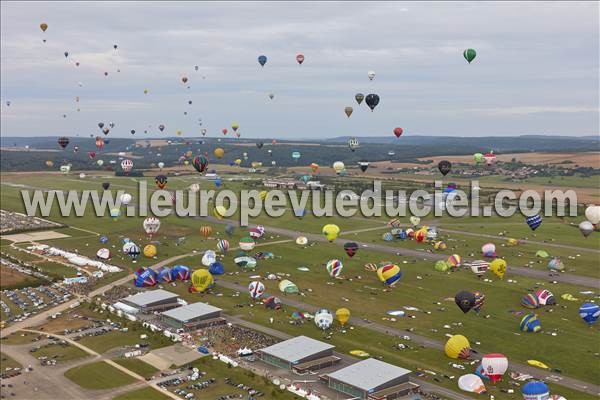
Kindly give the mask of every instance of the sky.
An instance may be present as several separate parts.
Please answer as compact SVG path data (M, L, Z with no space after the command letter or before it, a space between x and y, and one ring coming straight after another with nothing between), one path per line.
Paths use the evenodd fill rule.
M529 134L560 135L599 135L599 2L290 2L18 2L2 1L1 6L1 136L86 136L99 134L98 122L115 123L109 137L130 137L133 129L137 138L181 135L199 137L203 128L214 138L237 121L241 137L298 139L346 136L392 136L394 127L403 127L405 135L506 136ZM379 94L381 101L373 112L353 100L356 93ZM465 48L477 49L477 58L469 65L462 56ZM264 53L269 59L262 68L256 58ZM349 119L343 109L349 105L355 110ZM303 53L306 61L298 66L296 54ZM366 75L371 69L377 74L371 82ZM49 25L45 33L40 28L41 22Z

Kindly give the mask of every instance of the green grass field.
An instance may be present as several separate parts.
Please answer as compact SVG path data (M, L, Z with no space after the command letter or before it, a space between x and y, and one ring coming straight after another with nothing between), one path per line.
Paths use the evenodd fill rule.
M241 271L232 261L238 251L230 250L223 259L227 274L217 278L247 286L253 274L282 273L298 285L304 296L290 296L312 306L328 308L333 311L341 306L349 308L353 316L364 318L401 330L412 329L415 333L444 343L446 334L464 333L479 352L503 352L512 361L524 363L529 359L536 359L561 370L564 375L598 384L598 375L588 366L597 364L597 350L600 344L597 325L589 329L579 317L578 308L582 302L593 300L599 293L581 294L589 289L507 274L503 281L487 274L491 282L480 280L468 270L447 274L434 271L432 261L416 257L401 257L362 248L350 259L339 245L320 243L304 249L292 243L267 244L287 237L270 237L269 232L260 251L272 251L276 259L260 261L256 272ZM566 266L566 273L599 278L597 253L548 246L556 244L592 249L600 249L600 235L595 233L585 240L575 228L557 218L545 218L541 227L532 234L521 216L508 218L439 218L436 222L440 229L439 239L446 241L449 248L441 254L459 254L468 259L480 258L481 244L495 242L499 254L514 266L526 266L545 271L547 260L535 259L535 251L545 248L550 254L561 256ZM201 267L200 256L192 252L216 248L216 239L204 239L197 232L202 225L212 226L214 238L225 237L224 226L200 219L169 217L161 219L161 229L154 239L160 242L156 259L142 257L136 263L120 254L121 238L128 237L141 245L150 242L141 228L142 218L96 218L91 216L62 218L55 207L50 219L69 224L70 228L60 230L73 236L46 242L67 249L77 249L83 254L93 257L99 247L108 246L114 254L111 262L131 271L141 266L149 266L176 255L191 254L177 262L195 269ZM359 328L342 332L336 327L331 341L342 351L361 349L407 368L432 370L449 375L460 375L460 371L449 366L450 360L439 350L413 346L408 350L396 350L399 339ZM325 219L308 216L300 220L289 214L278 220L261 215L250 222L319 234L323 223L337 223L342 229L342 238L403 248L432 250L431 244L419 244L413 241L384 242L381 238L388 217L343 219L335 216ZM191 294L187 293L187 284L178 284L173 290L189 301L206 301L258 324L269 325L269 318L275 316L275 328L293 335L304 334L322 339L323 333L310 323L298 326L288 324L292 310L273 312L252 304L244 291L239 297L217 286L213 291L224 296ZM519 323L524 313L531 312L519 305L522 296L539 287L549 288L557 298L559 305L535 310L542 322L543 331L538 334L519 332ZM62 176L23 178L11 175L8 181L46 187L61 188L96 188L105 178L78 179ZM400 266L404 275L394 289L386 291L373 273L364 271L363 264L392 261ZM118 333L83 339L82 343L100 352L116 347L139 342L139 332ZM479 290L487 296L480 316L472 312L464 315L454 303L453 298L459 290ZM3 187L3 208L21 210L22 205L16 189ZM325 262L338 257L344 264L343 279L331 280L325 270ZM404 306L416 307L423 311L413 313L415 318L399 318L395 323L386 318L386 311L400 309ZM466 235L499 235L537 241L513 247L502 246L505 239ZM124 188L133 192L134 181L129 178L111 178L111 189ZM193 182L193 177L169 180L169 189L182 188ZM584 395L561 387L559 392L568 398L589 398ZM232 248L246 232L240 227L230 239ZM275 281L265 281L268 293L279 294ZM110 243L101 246L96 233L108 236ZM562 300L560 296L568 293L579 299L573 302ZM356 233L344 233L352 230L378 227L382 229ZM496 390L493 394L499 399L515 398ZM456 389L456 381L442 380L442 385ZM184 244L175 247L175 240L182 236L188 237ZM240 188L241 184L226 182L225 187ZM308 267L311 272L299 272L300 265ZM575 217L567 222L578 222Z
M0 353L0 360L1 370L5 370L9 368L15 369L13 368L20 368L23 366L7 355L3 353Z
M61 345L55 344L51 345L45 346L31 353L33 355L36 357L41 357L45 356L51 359L55 359L59 362L64 362L80 358L87 357L89 354L75 346L69 345Z
M83 388L93 390L110 389L130 384L135 382L135 379L102 361L87 364L70 369L65 372L66 377Z
M113 398L113 400L167 400L171 398L154 389L149 387L144 388L136 390L119 395Z
M98 336L91 336L82 338L79 343L99 353L103 353L114 348L134 345L138 343L145 342L153 349L163 347L172 343L165 337L161 337L157 335L151 335L148 339L142 340L139 338L140 332L136 332L131 330L127 332L122 332L114 331Z
M159 370L151 365L139 359L135 358L126 359L124 358L120 358L118 359L114 359L113 361L142 376L145 378L149 378L153 376Z

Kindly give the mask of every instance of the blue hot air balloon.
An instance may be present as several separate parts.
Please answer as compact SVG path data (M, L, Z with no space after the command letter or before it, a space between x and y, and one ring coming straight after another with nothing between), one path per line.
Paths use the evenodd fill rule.
M157 276L158 282L164 283L168 283L172 281L173 279L172 273L171 269L167 267L163 267L158 271Z
M522 318L520 325L520 330L526 332L537 332L541 330L541 323L538 318L536 314L531 313L526 315Z
M157 281L157 275L155 271L150 268L139 268L135 273L134 283L136 287L148 287L156 285Z
M530 381L522 387L522 394L524 400L532 400L547 399L549 396L549 388L544 382L540 381Z
M480 363L478 367L476 368L475 373L478 376L483 380L489 380L489 376L486 375L482 364Z
M216 178L214 181L215 186L218 188L222 186L222 182L221 178Z
M600 316L600 306L594 303L589 302L582 305L579 310L579 314L583 320L589 324L590 326L596 322Z
M228 236L232 236L235 230L235 229L234 225L228 224L225 229L225 233L226 232Z
M174 280L186 281L190 279L190 271L189 267L182 265L177 265L172 268L172 276Z
M528 225L532 230L536 230L542 223L542 217L538 214L534 215L536 216L531 216L527 217L526 221Z
M220 275L224 274L224 265L220 262L213 262L209 267L209 272L213 275Z
M264 65L265 65L267 61L267 57L265 55L261 55L258 57L258 61L261 66L264 67Z
M108 242L109 239L107 238L109 237L103 236L100 237L100 242L104 244Z

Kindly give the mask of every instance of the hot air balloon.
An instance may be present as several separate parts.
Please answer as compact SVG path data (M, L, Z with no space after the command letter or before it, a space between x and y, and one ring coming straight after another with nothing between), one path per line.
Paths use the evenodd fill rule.
M220 275L224 274L225 270L224 269L224 265L220 262L215 261L209 265L209 272L213 275Z
M460 389L467 392L481 394L486 392L486 388L481 378L474 374L467 374L459 377L458 381L458 385Z
M323 330L329 329L331 326L333 322L333 316L332 314L329 310L325 309L318 309L314 316L314 322L317 327Z
M526 308L535 309L540 307L540 305L536 295L529 293L522 297L521 301L521 305Z
M496 246L492 243L487 243L482 246L482 255L485 257L496 258Z
M110 215L115 221L120 217L121 213L120 209L118 208L114 208L110 209Z
M580 223L578 227L583 236L587 238L591 233L593 233L595 229L593 224L589 221L584 221Z
M600 206L592 205L591 205L586 208L585 212L585 216L587 220L591 222L594 226L600 224Z
M556 304L555 299L553 293L546 289L537 289L535 293L536 296L540 305L554 305Z
M165 164L164 162L158 162L157 165L159 168L160 169L162 170L164 168Z
M335 313L337 321L338 320L343 328L350 319L350 312L351 311L346 308L339 308Z
M264 65L265 65L267 61L267 57L265 55L261 55L258 57L258 61L261 66L264 67Z
M121 162L121 168L123 171L123 172L127 174L128 173L132 170L133 166L133 161L128 159L126 159Z
M162 175L157 175L155 178L155 183L157 187L161 190L162 190L166 187L168 180L167 176L160 174Z
M328 261L326 265L326 269L328 273L331 277L335 278L339 277L343 269L343 265L341 261L336 259L331 259L333 260Z
M491 165L496 160L496 156L493 151L489 151L491 152L486 153L483 158L487 165Z
M475 305L476 301L476 297L474 293L470 291L463 290L455 295L455 302L460 309L465 313L469 312Z
M349 257L353 257L355 255L359 248L357 243L353 242L348 242L344 244L344 249L346 253Z
M68 137L59 137L58 139L58 143L61 148L66 148L70 141Z
M443 241L436 241L434 245L434 249L437 250L442 251L447 249L447 244Z
M295 161L299 161L297 160L300 159L301 155L301 153L297 151L293 151L295 152L292 152L292 157Z
M348 141L348 145L350 149L350 150L354 152L359 146L359 142L358 139L354 138L352 138Z
M489 269L489 265L490 265L487 261L481 260L476 260L470 263L470 267L473 273L479 277L480 277Z
M265 305L265 307L270 309L277 310L281 308L281 300L275 296L271 296L269 297L263 301Z
M172 269L171 271L173 279L176 280L182 281L186 281L190 279L190 268L184 265L175 265Z
M169 283L173 281L171 270L169 267L163 267L157 271L157 278L158 282L163 283Z
M208 270L204 269L197 269L192 273L191 278L191 286L189 291L193 293L201 293L213 287L214 285L214 279L212 275Z
M120 196L120 200L123 205L127 205L132 201L132 197L131 194L125 193Z
M476 52L474 49L470 48L467 49L463 51L463 57L467 60L469 64L474 60L476 56Z
M208 164L208 159L203 155L199 155L194 158L192 163L195 169L200 173L202 173L206 171Z
M105 142L105 141L102 137L98 136L96 136L95 140L95 144L98 150L100 151L104 148Z
M217 242L217 248L221 253L225 253L228 251L229 247L229 243L226 239L222 239Z
M359 161L358 163L359 169L363 172L365 172L368 168L370 164L369 162L365 161Z
M485 302L485 295L478 291L473 292L473 293L475 297L475 303L473 307L473 309L478 315Z
M212 227L210 226L202 226L199 231L201 236L205 238L207 238L211 235L212 231Z
M181 79L182 83L185 84L188 82L188 78L185 76L184 75Z
M337 237L340 231L340 229L337 225L333 224L328 224L322 227L322 234L324 234L329 242L333 242Z
M497 258L491 262L489 266L489 268L499 279L503 279L504 276L506 272L507 266L507 265L506 261L502 259Z
M371 70L369 71L368 71L367 75L370 81L372 81L373 80L375 76L375 72Z
M228 211L225 207L221 205L217 205L214 209L213 214L220 220L227 215ZM226 227L226 231L227 233L227 229Z
M345 107L344 111L348 118L350 117L353 112L353 108L348 106L346 107Z
M101 248L97 251L96 256L98 259L107 260L111 258L111 255L109 249L105 248Z
M333 163L333 168L336 173L339 174L343 171L345 170L345 166L343 162L341 161L337 161Z
M538 214L536 215L527 217L526 222L530 228L534 231L542 224L542 217Z
M45 163L46 166L48 167L52 167L54 166L54 162L51 160L47 160Z
M253 281L249 284L248 289L251 298L255 300L261 297L263 294L265 290L265 285L261 282L257 281Z
M451 171L452 164L449 162L451 161L443 160L438 163L438 168L444 177L445 176Z
M582 305L579 310L579 314L582 319L590 326L596 322L600 316L600 306L594 303L588 302Z
M394 135L398 138L403 134L403 129L399 127L395 127L393 131Z
M253 269L256 267L257 263L256 259L252 257L244 255L240 255L234 258L234 260L237 266L238 266L245 269Z
M297 53L296 60L300 66L304 61L305 59L305 56L303 54L299 53L298 55Z
M556 256L551 258L547 265L548 269L555 271L563 271L565 268L564 264L561 259L562 258Z
M155 217L149 217L144 219L143 223L143 227L145 231L148 235L152 236L157 233L159 229L161 224L159 219Z
M380 97L376 94L368 94L366 97L365 101L368 107L373 111L375 107L379 104L380 100Z
M393 286L402 276L402 273L397 265L390 263L382 266L377 269L377 275L380 281L384 283L389 286Z
M434 265L434 269L441 272L447 272L450 268L446 261L442 260L438 260Z
M508 367L508 359L502 354L496 353L488 354L483 356L482 360L482 364L483 372L485 376L489 377L490 381L494 383L501 380Z
M134 283L136 287L150 287L156 285L157 281L157 275L155 271L150 268L139 268L134 274Z
M212 263L216 262L216 257L217 259L216 253L212 250L206 250L202 256L201 262L203 266L209 267Z
M47 30L48 26L46 23L42 23L40 24L40 28L44 33Z
M548 385L541 381L529 381L521 389L524 400L539 400L546 399L550 400L550 396L549 389Z
M541 324L536 314L531 313L526 315L522 318L522 319L520 323L520 330L524 332L537 332L541 330Z
M467 359L470 357L471 353L470 343L466 337L462 335L454 335L449 338L444 347L445 354L449 357L455 359Z
M420 217L415 216L411 216L409 219L409 220L414 227L418 226L420 222Z
M148 258L151 258L157 255L157 250L156 246L152 244L149 244L144 247L143 252L144 256Z
M482 153L475 153L473 156L475 163L479 164L483 162L484 161L484 157Z
M361 93L357 93L355 96L355 98L356 102L360 105L364 99L365 96Z
M294 294L299 293L299 291L297 285L292 282L288 280L283 280L278 284L279 289L282 293L289 294Z
M268 96L271 100L274 98L274 94L273 93L269 93Z
M244 237L242 237L239 242L239 247L244 251L249 251L253 250L256 244L256 243L252 237L248 236Z
M260 141L258 141L256 142L256 146L259 150L260 149L264 146L264 142Z
M319 165L315 163L311 163L310 166L312 172L315 173L318 171L319 167Z
M462 262L462 258L457 254L453 254L448 258L446 262L450 267L455 268L460 267Z

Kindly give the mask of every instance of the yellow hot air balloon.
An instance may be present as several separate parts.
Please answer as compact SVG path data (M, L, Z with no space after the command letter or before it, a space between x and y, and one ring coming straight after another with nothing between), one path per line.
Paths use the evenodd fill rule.
M213 212L214 216L220 220L224 217L227 212L227 210L224 206L220 205L218 206L216 206Z
M416 216L411 216L409 219L412 225L416 227L420 222L420 218Z
M149 244L144 247L143 252L144 256L150 258L154 257L157 253L157 249L155 245Z
M519 244L519 240L514 238L509 238L507 241L507 245L510 246L515 246Z
M254 168L254 169L262 167L262 162L259 162L255 161L251 163L252 168Z
M329 242L330 242L334 241L337 237L340 231L340 229L337 225L333 224L327 224L322 228L322 232L326 237Z
M187 158L191 158L193 154L194 153L190 150L188 150L185 154L185 155Z
M148 94L149 90L148 92L148 89L144 89L144 94Z
M336 173L338 173L342 172L345 168L345 166L343 162L341 161L337 161L333 163L333 169L334 169Z
M53 161L51 160L47 160L45 163L47 167L53 167L54 165Z
M214 153L215 157L219 158L219 159L223 157L225 153L225 151L221 148L216 148L214 151Z
M240 166L242 162L242 161L241 159L237 159L233 162L238 166Z
M199 293L203 292L210 288L214 285L214 279L211 273L206 269L198 269L192 273L191 277L191 281L192 285L190 288L190 292L194 292Z
M184 163L185 166L188 166L189 164L189 160L185 160Z
M445 345L444 350L446 355L451 358L456 359L460 358L462 359L466 359L470 357L471 350L469 341L465 336L461 335L454 335L449 338Z
M176 133L179 137L180 136L182 135L182 131L181 130L177 130Z
M337 310L336 311L336 317L342 326L345 326L348 321L349 321L350 317L350 311L346 308L341 308Z
M490 264L489 268L498 278L503 279L504 276L507 268L507 264L505 260L499 258L495 258Z
M268 191L264 190L260 192L260 198L264 201L268 194Z
M237 122L233 122L231 126L232 129L235 133L239 128L239 124Z

